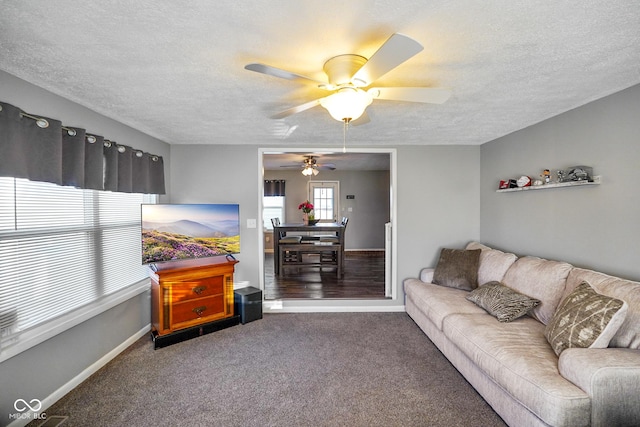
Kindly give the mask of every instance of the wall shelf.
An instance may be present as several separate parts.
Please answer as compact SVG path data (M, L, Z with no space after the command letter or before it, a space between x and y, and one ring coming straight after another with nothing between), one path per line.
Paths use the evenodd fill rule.
M495 192L515 192L519 191L540 190L555 188L568 187L572 187L590 185L599 185L601 182L601 176L594 176L592 181L573 181L557 183L552 183L535 186L522 187L505 189L499 189Z

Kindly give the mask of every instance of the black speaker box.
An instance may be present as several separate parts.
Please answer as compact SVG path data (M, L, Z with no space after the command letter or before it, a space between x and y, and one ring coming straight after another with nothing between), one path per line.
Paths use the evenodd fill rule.
M262 290L252 287L243 287L245 288L236 289L234 293L235 315L240 315L240 322L243 324L257 320L262 319Z

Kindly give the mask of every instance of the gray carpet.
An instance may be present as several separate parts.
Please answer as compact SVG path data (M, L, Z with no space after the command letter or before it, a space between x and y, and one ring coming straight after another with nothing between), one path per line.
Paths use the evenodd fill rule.
M70 416L65 426L389 426L505 426L502 421L427 338L406 313L325 313L321 314L268 314L261 320L233 327L154 351L150 337L144 337L46 411L48 416L61 415Z

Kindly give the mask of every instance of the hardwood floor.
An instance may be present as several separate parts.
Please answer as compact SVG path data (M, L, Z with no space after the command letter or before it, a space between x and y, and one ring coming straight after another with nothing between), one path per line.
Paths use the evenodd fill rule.
M384 251L365 251L359 252L349 251L345 253L344 274L343 278L338 278L334 267L305 267L288 269L283 276L273 276L273 254L265 253L265 299L384 299L385 278Z

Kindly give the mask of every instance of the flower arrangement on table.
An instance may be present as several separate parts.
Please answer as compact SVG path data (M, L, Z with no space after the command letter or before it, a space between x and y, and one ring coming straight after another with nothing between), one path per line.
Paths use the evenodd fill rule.
M314 208L313 204L312 204L307 200L299 205L298 208L298 209L303 211L303 213L309 214Z
M312 212L314 208L314 205L312 204L307 200L299 205L297 209L302 210L303 214L303 219L306 225L307 224L313 223L314 226L316 222L314 215Z

